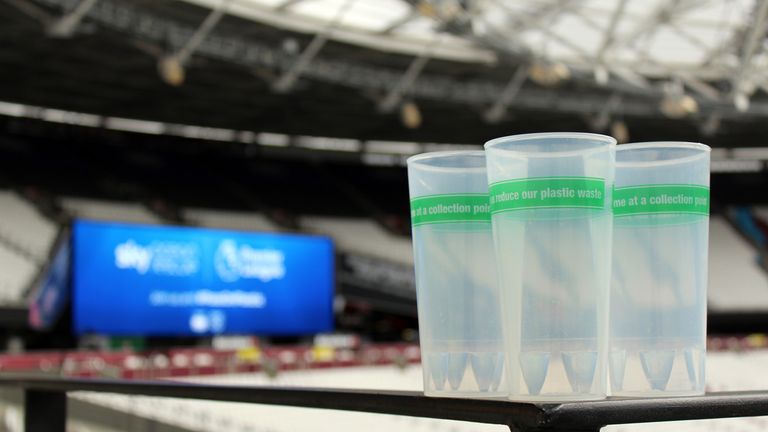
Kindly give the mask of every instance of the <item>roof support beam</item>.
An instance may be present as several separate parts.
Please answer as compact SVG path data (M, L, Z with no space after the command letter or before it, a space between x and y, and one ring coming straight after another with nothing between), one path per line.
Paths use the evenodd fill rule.
M347 11L356 0L346 0L337 11L335 17L329 23L322 32L316 34L315 36L296 60L289 69L284 72L274 83L272 87L275 92L282 93L289 92L323 47Z
M596 58L601 64L604 60L604 56L606 52L611 46L615 39L615 30L625 11L627 0L620 0L612 15L608 26L605 31L603 41L599 49Z
M670 22L666 25L682 38L689 42L690 44L698 47L705 51L709 51L712 47L697 36L693 34L686 29L681 26L678 23Z
M279 12L283 12L295 5L303 1L304 0L285 0L284 2L276 7L275 10Z
M707 99L717 102L721 100L720 92L715 88L707 83L689 74L676 73L661 63L651 58L645 58L646 62L653 65L663 71L670 76L677 75L686 86ZM628 82L635 82L635 84L642 87L649 88L650 84L645 78L628 69L619 69L615 68L610 71L621 77ZM687 35L674 22L666 22L668 26L679 33L683 38ZM590 23L594 26L598 25L592 22L587 17L579 16L585 19L585 22ZM631 48L636 51L641 55L643 54L636 45ZM703 42L690 40L690 42L695 44L699 43L703 44Z
M689 88L705 98L718 103L721 99L720 92L715 88L707 83L689 74L677 74L668 67L651 58L647 57L644 60L648 63L654 65L665 72L668 76L676 76ZM659 22L666 24L668 27L693 44L706 49L711 48L702 41L694 37L674 22L669 14L669 7L676 7L675 3L669 5L665 5L657 15L665 15L669 19ZM646 79L639 75L628 69L613 69L612 72L629 82L636 82L636 85L648 88L651 86ZM597 28L597 25L591 19L583 15L579 15L585 22ZM639 56L643 54L638 46L633 46L632 49L638 52ZM610 44L606 47L601 49L603 56L610 48Z
M303 73L328 40L327 35L321 34L317 34L311 41L288 70L273 83L273 90L280 93L284 93L290 91L293 87L298 79Z
M413 60L397 84L391 88L388 94L379 103L378 108L381 112L388 113L393 111L401 101L404 94L408 92L415 82L432 56L434 49L437 47L443 38L438 34L425 47L422 53Z
M187 42L176 53L172 55L181 65L185 64L198 48L205 39L219 22L224 15L231 0L221 0L219 6L211 11Z
M81 0L73 10L49 25L47 31L49 36L61 38L68 38L73 36L79 25L82 20L86 15L96 4L99 0Z
M622 99L618 93L612 93L605 103L602 108L589 119L589 123L591 128L596 131L603 131L607 129L611 120L612 114L617 111L617 108L621 105Z
M721 94L715 87L697 78L689 73L676 73L668 67L657 61L651 58L646 58L645 61L664 71L665 74L669 76L676 76L689 88L705 98L715 102L721 102ZM646 88L651 86L642 76L638 75L645 83ZM640 48L636 47L632 48L640 54ZM613 71L615 74L616 70Z
M554 31L547 27L542 27L540 30L543 34L570 50L580 58L583 62L594 62L594 57L586 49L578 45L567 38L560 35ZM605 65L607 70L613 73L631 86L640 88L646 91L650 86L645 78L629 69L621 68L616 68L609 63ZM602 30L594 21L578 12L573 15L583 20L586 23ZM629 88L624 90L630 91Z
M493 34L481 41L486 45L495 49L504 49L508 50L511 42L516 46L517 54L522 54L526 57L531 58L535 55L532 51L521 44L517 43L516 39L524 32L530 29L536 28L541 29L547 29L547 22L551 22L557 19L561 15L568 12L576 12L582 1L578 0L563 2L548 3L525 15L521 15L509 8L507 4L498 0L492 0L499 7L506 10L514 28L512 32L508 31L507 27L500 29L489 22L482 22Z
M701 63L701 67L708 67L722 58L726 54L733 51L738 51L740 43L747 29L738 29L732 28L732 31L728 39L706 50L703 57L704 59ZM722 17L718 27L730 27L727 17Z
M394 21L388 26L380 31L380 34L385 35L391 34L395 30L420 16L420 13L416 9L412 7L410 11L400 18Z
M744 81L750 71L753 57L757 49L759 43L765 36L768 25L768 0L759 0L755 6L754 19L754 23L746 37L741 52L740 62L732 81L732 95L734 99L746 97L748 83Z
M608 74L608 70L605 64L605 54L615 40L615 30L624 12L628 0L620 0L620 1L611 16L610 22L604 32L604 38L596 54L594 72L596 81L600 84L603 85L607 84L609 76ZM583 14L579 15L584 18Z
M700 95L712 101L717 102L721 102L721 92L711 85L692 76L684 74L680 74L679 76L685 86L691 89Z
M688 12L702 6L711 0L675 0L668 2L662 2L658 9L645 20L635 27L634 30L613 44L612 48L623 47L629 45L633 45L645 36L649 34L654 33L660 24L667 23Z
M524 15L515 14L513 10L509 9L506 4L499 0L493 0L497 5L506 9L509 13L510 18L515 21L516 26L514 36L518 35L524 31L533 28L544 25L548 21L554 21L564 13L571 12L579 8L583 0L579 0L570 2L554 2L543 5L531 13Z
M528 65L524 64L524 65L519 66L515 73L510 80L495 103L484 113L484 119L490 123L497 123L502 119L508 107L512 101L519 92L527 78L528 74Z

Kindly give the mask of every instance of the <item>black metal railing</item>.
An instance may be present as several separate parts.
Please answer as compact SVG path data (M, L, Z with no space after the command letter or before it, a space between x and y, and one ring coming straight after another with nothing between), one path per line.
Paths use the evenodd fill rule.
M768 415L768 392L722 392L693 397L642 399L610 398L606 400L549 404L518 403L501 400L442 398L428 398L418 392L303 388L251 387L183 383L167 381L143 381L100 379L74 379L6 376L0 378L0 387L21 388L25 394L25 427L27 432L65 432L67 392L82 391L235 402L365 412L507 425L512 432L547 431L596 431L606 425L668 421L759 416Z

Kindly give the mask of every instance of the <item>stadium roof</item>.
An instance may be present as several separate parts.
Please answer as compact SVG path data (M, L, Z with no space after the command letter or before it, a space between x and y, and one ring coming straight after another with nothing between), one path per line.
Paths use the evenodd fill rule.
M328 35L330 39L384 51L418 56L428 46L433 57L459 61L480 62L494 62L496 57L493 51L481 48L468 39L440 30L440 23L434 19L436 11L433 7L416 5L402 0L192 0L185 1L213 9L223 8L230 14L287 30ZM439 44L434 43L436 38L440 39Z
M0 79L13 85L0 86L0 101L65 110L87 114L251 131L373 139L477 144L490 137L533 130L589 130L627 135L633 140L659 139L700 140L720 146L761 145L759 122L768 116L765 31L768 24L768 2L717 0L585 0L579 1L417 0L0 0L0 39L13 42L0 52Z
M629 70L656 77L684 74L709 79L729 78L729 71L739 67L744 53L740 51L742 39L758 36L765 31L760 12L763 3L752 0L577 0L573 1L543 0L512 1L508 0L236 0L184 0L213 9L224 8L227 13L285 29L310 33L325 33L333 39L380 50L418 55L425 46L433 45L431 57L464 61L495 62L499 51L563 62L575 67L589 70L600 66L619 73ZM750 61L756 63L765 63L765 53L758 46Z

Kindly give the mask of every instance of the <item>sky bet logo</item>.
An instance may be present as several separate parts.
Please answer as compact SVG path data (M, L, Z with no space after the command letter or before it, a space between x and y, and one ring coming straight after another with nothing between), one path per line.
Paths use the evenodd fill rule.
M120 269L132 269L141 275L149 273L166 276L183 277L197 273L200 266L200 256L198 244L187 242L165 241L154 241L147 245L139 245L132 238L125 242L118 245L114 250L115 266Z
M285 257L282 251L271 249L255 249L248 245L238 245L233 239L226 239L220 242L214 257L214 267L220 279L225 282L234 282L240 279L257 279L265 283L275 279L282 279L285 275Z
M134 269L140 274L146 274L150 267L152 259L152 252L147 248L138 245L135 241L131 239L124 243L118 245L115 249L115 264L118 269Z

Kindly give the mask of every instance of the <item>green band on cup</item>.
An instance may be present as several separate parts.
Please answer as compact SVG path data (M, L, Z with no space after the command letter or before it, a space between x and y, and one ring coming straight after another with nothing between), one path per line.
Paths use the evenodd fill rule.
M490 215L487 194L446 194L418 197L411 200L411 218L413 226L426 224L447 223L490 223Z
M664 185L643 185L615 188L613 196L613 203L614 215L618 217L645 214L688 214L709 215L710 189L706 186L677 184L666 184Z
M503 181L489 185L491 214L502 212L542 208L574 208L603 209L605 205L605 179L589 177L543 177Z

